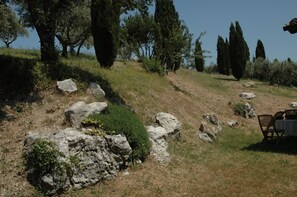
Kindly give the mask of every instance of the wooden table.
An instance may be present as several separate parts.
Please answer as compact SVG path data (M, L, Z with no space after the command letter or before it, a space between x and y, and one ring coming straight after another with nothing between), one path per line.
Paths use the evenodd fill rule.
M294 119L285 119L283 120L276 120L275 125L276 129L281 130L285 130L284 136L297 136L297 118L296 120Z

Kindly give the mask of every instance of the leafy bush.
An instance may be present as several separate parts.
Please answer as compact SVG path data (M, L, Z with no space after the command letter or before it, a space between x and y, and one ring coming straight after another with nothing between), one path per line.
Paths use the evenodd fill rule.
M205 72L209 74L219 73L218 72L218 66L213 64L208 66L207 65L204 69L204 73Z
M261 58L258 58L252 63L247 64L247 69L245 75L246 78L253 78L269 82L270 84L274 84L290 86L297 86L297 64L291 61L289 61L279 62L278 60L274 60L271 64L268 60L265 60Z
M143 67L146 71L151 72L155 72L162 76L165 74L165 70L163 66L161 65L160 61L157 60L153 58L154 59L144 58L142 64Z
M130 159L133 160L138 160L136 159L144 160L149 153L150 147L150 143L147 131L139 118L135 114L128 110L123 107L113 104L109 104L107 110L102 114L96 114L91 116L91 118L99 120L102 124L103 129L109 132L117 134L123 134L126 136L129 143L133 151Z
M59 165L58 158L59 154L60 154L56 148L54 146L52 142L40 139L38 139L32 147L31 151L24 155L25 163L26 167L30 169L32 168L37 174L41 176L50 172Z
M238 103L234 105L233 108L234 114L237 115L244 117L245 117L246 111L246 105L243 103Z

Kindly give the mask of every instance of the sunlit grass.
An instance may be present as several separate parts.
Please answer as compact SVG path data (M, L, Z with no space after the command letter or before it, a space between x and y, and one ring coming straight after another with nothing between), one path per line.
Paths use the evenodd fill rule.
M233 116L228 101L245 101L237 96L242 91L256 92L257 98L251 101L255 104L257 112L274 112L281 107L287 107L287 102L297 97L296 89L288 87L274 87L256 80L256 87L250 88L243 87L243 83L250 80L235 81L232 76L213 75L180 69L175 75L182 87L188 84L194 86L190 88L186 86L184 90L189 91L190 95L174 89L167 76L162 77L157 74L146 73L137 62L115 62L114 66L109 69L102 69L94 56L84 56L80 57L71 57L61 60L67 68L62 75L73 78L85 88L92 81L105 82L104 87L108 87L122 99L142 120L146 124L155 124L154 117L156 113L163 111L171 113L176 116L182 123L182 140L169 142L169 152L172 158L171 164L162 165L150 159L142 165L129 168L130 175L125 177L120 175L117 179L100 184L78 191L73 191L64 196L295 196L297 191L297 176L296 172L297 166L297 148L295 144L285 144L269 145L261 144L262 135L258 128L257 119L245 119ZM197 135L202 114L215 110L219 118L223 120L236 119L241 124L236 128L231 128L224 126L224 130L213 144L202 143ZM0 54L9 54L17 57L32 58L38 57L38 52L0 49ZM47 124L51 124L53 120L48 120ZM275 107L275 103L281 105Z

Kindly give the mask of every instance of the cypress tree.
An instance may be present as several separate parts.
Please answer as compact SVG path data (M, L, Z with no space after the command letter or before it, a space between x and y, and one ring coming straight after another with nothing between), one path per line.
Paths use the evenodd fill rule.
M180 59L181 49L177 41L181 34L181 25L179 20L179 16L174 7L173 0L156 0L155 21L157 27L155 33L155 43L154 50L156 58L160 60L162 64L167 65L167 69L175 71L179 68L181 61Z
M91 5L92 32L93 37L94 41L94 45L96 56L98 61L102 67L108 68L112 66L116 57L119 43L120 14L120 10L121 6L119 1L109 0L92 0Z
M202 49L201 44L201 43L198 38L195 43L195 66L197 71L199 72L203 72L204 68L204 63L205 63Z
M225 45L224 40L221 36L218 36L217 45L217 62L218 70L219 74L224 74L225 66L225 58L226 60L225 55L226 57L225 51L226 53L225 49Z
M244 39L242 31L238 21L236 21L235 26L235 28L232 22L230 28L229 39L230 43L229 47L230 57L231 68L233 76L239 81L243 76L245 71L246 63L249 57L249 52L247 44Z
M225 52L225 54L224 59L225 57L224 62L224 74L226 75L230 75L230 58L229 47L229 43L227 39L227 37L224 44Z
M260 58L266 59L265 50L264 46L261 40L258 39L255 53L256 59L262 57Z

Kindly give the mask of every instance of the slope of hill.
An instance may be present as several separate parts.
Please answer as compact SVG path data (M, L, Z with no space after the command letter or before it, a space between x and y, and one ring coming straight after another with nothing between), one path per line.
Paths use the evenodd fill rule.
M21 99L11 99L1 100L0 149L0 196L22 196L39 195L26 181L22 159L22 146L26 132L52 130L67 127L64 123L63 112L72 104L81 100L89 102L95 100L84 93L88 83L92 81L98 81L107 92L107 97L110 101L126 103L143 121L145 125L153 124L157 112L168 112L177 117L182 124L181 140L170 142L169 151L173 161L167 165L161 165L149 157L142 165L131 166L128 170L130 175L121 174L115 179L78 191L72 191L64 196L213 196L293 196L297 189L296 159L297 150L296 144L264 145L260 144L262 138L256 118L246 119L234 115L230 103L244 102L238 95L243 92L254 92L257 96L252 102L255 107L257 114L272 113L288 108L288 103L296 101L297 92L295 88L280 87L270 86L264 82L255 81L256 86L252 88L247 88L242 85L247 81L235 81L232 76L213 75L180 69L176 74L172 73L165 77L145 72L137 62L118 62L109 70L101 69L95 59L89 58L62 60L67 67L61 69L65 71L60 73L58 77L72 77L79 83L80 91L73 95L63 96L56 91L54 81L49 80L46 84L33 88L36 92L27 94ZM230 120L236 120L240 125L236 128L230 128L226 126L214 144L207 144L199 140L197 133L202 119L202 115L213 111L223 123ZM14 56L23 52L14 52ZM24 55L25 59L32 58Z

